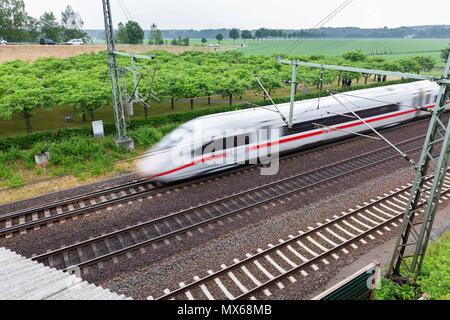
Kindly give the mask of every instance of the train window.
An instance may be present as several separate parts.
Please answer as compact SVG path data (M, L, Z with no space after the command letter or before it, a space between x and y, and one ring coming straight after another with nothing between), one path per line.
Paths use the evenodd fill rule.
M226 138L218 139L214 139L214 137L213 137L210 142L207 143L202 146L202 154L205 154L218 152L224 150L226 147Z
M347 113L345 114L332 116L330 117L326 117L312 121L294 124L293 128L289 128L285 125L282 130L282 135L285 136L307 131L313 130L317 128L316 124L326 127L328 127L345 123L357 120L357 118L351 113ZM400 106L397 104L392 104L368 109L356 111L357 116L362 119L369 118L388 113L395 112L400 110Z
M432 95L431 94L427 94L425 98L425 105L429 105L430 104L432 99Z
M229 137L228 140L228 142L225 147L226 149L231 148L239 147L245 145L249 145L250 143L250 138L248 134L244 134L242 135Z

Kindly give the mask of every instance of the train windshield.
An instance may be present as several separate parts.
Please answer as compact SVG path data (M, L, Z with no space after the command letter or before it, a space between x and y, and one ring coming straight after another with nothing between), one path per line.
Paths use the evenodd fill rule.
M157 144L153 150L156 151L167 149L184 144L187 144L190 140L191 133L192 129L186 126L183 126L173 131L165 137Z

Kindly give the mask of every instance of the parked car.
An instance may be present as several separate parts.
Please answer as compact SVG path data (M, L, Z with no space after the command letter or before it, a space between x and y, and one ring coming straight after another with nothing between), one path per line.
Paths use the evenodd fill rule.
M0 39L0 45L7 45L8 43L6 40L2 39Z
M43 38L41 39L40 40L40 44L43 45L56 45L57 43L51 39Z
M208 47L214 47L214 44L208 44Z
M66 45L76 45L74 46L82 45L84 44L82 39L73 39L68 41L67 40Z

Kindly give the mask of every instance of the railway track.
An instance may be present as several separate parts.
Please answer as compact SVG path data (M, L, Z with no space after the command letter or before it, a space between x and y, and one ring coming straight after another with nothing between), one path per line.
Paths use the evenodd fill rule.
M210 269L203 278L196 276L193 282L188 284L180 283L176 290L165 289L164 294L157 299L162 300L173 299L194 300L207 299L211 300L216 299L254 299L271 297L276 291L286 288L290 283L294 283L325 266L329 265L359 246L364 245L378 237L386 237L385 233L390 232L401 224L409 196L411 184L409 184L354 209L334 216L333 220L328 219L325 223L309 228L307 232L299 231L298 235L289 235L287 239L280 239L278 244L269 244L267 250L259 249L253 254L248 253L244 259L234 259L234 264L227 266L222 264L221 269L215 272ZM448 170L441 199L447 202L450 198L450 175ZM427 178L424 189L427 197L431 188L431 178ZM422 215L423 210L417 214ZM151 295L148 299L154 299Z
M144 179L138 180L118 186L95 191L90 193L35 207L6 213L0 213L0 237L11 237L17 234L22 234L46 226L72 219L76 219L86 214L117 205L170 192L175 192L181 189L201 183L206 182L238 172L244 172L256 169L256 165L240 167L225 172L180 183L174 183L162 186L154 184ZM335 144L323 146L309 151L316 152L320 150L328 150L338 145L349 141L342 141ZM305 152L302 152L284 156L279 160L283 162L293 160ZM408 127L424 120L401 125L401 127ZM398 128L389 128L384 131L388 131L398 129ZM414 139L422 139L425 137L418 137Z
M33 256L33 260L58 269L69 270L78 268L83 269L96 265L101 268L103 261L111 259L117 263L117 256L126 255L131 259L133 251L142 250L151 245L155 245L173 238L181 239L181 235L187 234L191 237L193 231L205 232L204 228L209 227L214 228L214 224L222 225L228 220L241 217L245 214L250 214L252 210L266 205L270 205L296 194L309 192L315 188L335 183L339 179L389 161L397 159L399 155L390 147L385 147L304 173L299 174L213 201L183 210L155 219L128 227L55 250ZM397 145L407 152L421 151L423 136L402 142Z

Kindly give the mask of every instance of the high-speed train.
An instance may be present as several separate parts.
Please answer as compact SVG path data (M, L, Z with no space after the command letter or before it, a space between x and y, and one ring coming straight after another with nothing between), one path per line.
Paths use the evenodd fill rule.
M318 99L295 102L293 127L290 129L283 118L288 118L290 103L273 106L222 113L201 117L188 122L176 129L153 148L138 162L138 170L141 175L153 181L167 182L184 179L223 170L247 163L253 163L261 159L270 160L274 155L282 154L296 150L370 131L369 125L375 129L388 127L429 115L427 111L420 111L416 107L431 109L435 105L439 88L436 83L428 81L421 81L410 83L348 92Z

